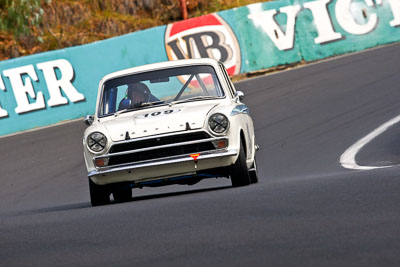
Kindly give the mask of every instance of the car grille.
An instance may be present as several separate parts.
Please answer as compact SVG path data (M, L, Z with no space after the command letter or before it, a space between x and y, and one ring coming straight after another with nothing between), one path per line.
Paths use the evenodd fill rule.
M174 135L164 136L146 139L140 141L126 142L119 144L114 144L111 148L109 152L110 154L115 153L133 150L145 148L154 147L165 145L194 141L198 140L207 139L211 137L205 132L194 132L192 133L180 134Z
M109 158L108 166L112 166L119 165L136 163L150 160L154 160L189 154L200 153L206 151L216 150L212 142L216 140L216 138L211 137L208 133L202 131L196 132L163 136L159 136L138 140L133 140L130 142L124 142L113 145L110 149L109 154L105 156Z

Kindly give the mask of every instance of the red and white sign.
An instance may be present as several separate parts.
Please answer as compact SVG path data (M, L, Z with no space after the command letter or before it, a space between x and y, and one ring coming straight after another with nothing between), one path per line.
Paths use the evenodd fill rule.
M213 58L222 62L231 76L240 72L241 57L240 52L240 47L237 38L228 24L216 13L199 17L170 24L167 27L165 35L165 43L168 59L173 60L195 58Z

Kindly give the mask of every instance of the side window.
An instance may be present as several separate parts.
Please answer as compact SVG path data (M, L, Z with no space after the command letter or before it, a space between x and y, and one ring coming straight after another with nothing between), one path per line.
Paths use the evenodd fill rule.
M224 74L225 79L228 85L231 97L234 97L236 91L232 83L231 79L230 79L225 67L224 66L223 64L220 64L221 69Z

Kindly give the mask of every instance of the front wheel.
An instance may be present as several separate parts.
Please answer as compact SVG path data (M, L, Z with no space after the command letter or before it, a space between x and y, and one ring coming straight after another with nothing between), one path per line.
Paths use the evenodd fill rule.
M110 202L110 193L105 185L99 185L95 184L89 177L89 187L91 202L92 206L96 206L109 204Z
M113 197L116 202L127 202L131 200L132 196L132 190L129 186L128 188L120 188L113 192Z
M250 178L248 167L247 168L245 153L244 148L242 143L241 142L240 148L239 155L236 161L230 168L230 173L232 185L233 187L244 186L248 185L251 183Z

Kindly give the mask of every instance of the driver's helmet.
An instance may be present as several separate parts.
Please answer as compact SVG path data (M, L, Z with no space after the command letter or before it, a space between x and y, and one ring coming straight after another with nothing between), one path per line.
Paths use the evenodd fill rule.
M141 83L134 83L128 85L127 94L127 98L130 99L132 104L143 103L148 102L151 94L149 89L145 84Z

